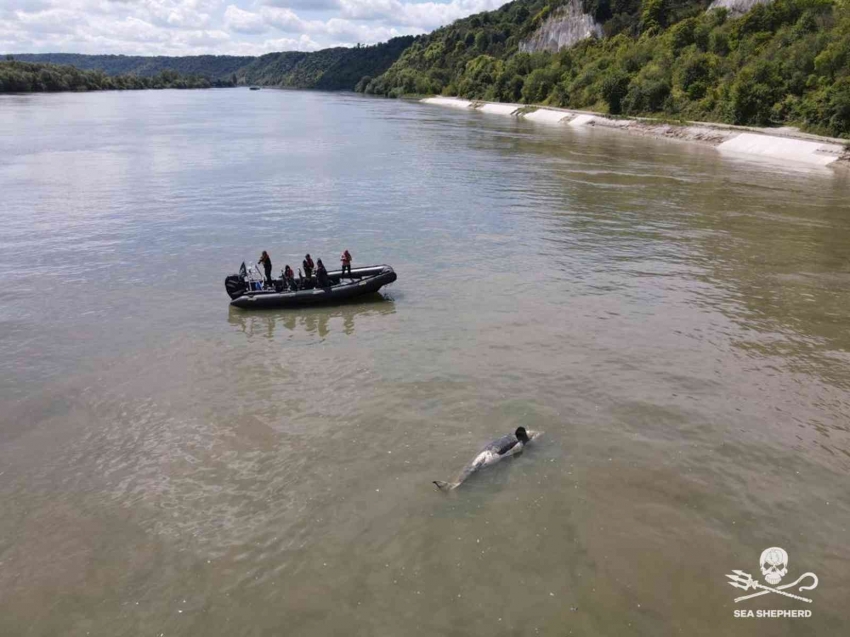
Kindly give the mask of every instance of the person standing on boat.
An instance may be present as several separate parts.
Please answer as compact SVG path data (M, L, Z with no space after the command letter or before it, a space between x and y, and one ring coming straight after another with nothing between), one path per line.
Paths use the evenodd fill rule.
M353 277L351 276L351 265L352 257L349 251L347 249L342 253L341 258L342 268L341 277L345 275L346 269L348 272L349 278Z
M314 263L309 253L307 253L302 263L304 269L304 273L307 279L311 278L314 268Z
M272 263L270 258L267 252L263 251L258 264L262 264L264 268L265 272L266 283L271 286L272 282Z
M324 288L330 286L330 282L327 271L320 258L317 263L316 272L317 282L320 287Z

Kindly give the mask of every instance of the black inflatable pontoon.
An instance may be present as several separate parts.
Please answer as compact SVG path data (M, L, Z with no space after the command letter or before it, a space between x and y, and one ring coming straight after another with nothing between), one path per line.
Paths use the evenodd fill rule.
M371 266L351 269L351 277L341 278L341 270L329 271L328 275L331 285L325 288L315 286L315 277L305 285L315 287L293 291L285 289L281 279L273 280L274 288L251 290L252 283L245 274L244 265L241 273L228 276L225 280L225 287L232 300L231 305L244 309L261 308L291 308L340 302L376 292L382 287L395 281L397 277L392 267L385 265Z

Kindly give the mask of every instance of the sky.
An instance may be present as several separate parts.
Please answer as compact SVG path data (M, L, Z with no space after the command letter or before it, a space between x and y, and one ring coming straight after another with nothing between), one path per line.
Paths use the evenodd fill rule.
M0 53L42 53L46 52L143 55L190 55L203 54L258 55L269 52L291 50L311 51L334 46L378 43L396 36L425 33L464 16L502 6L505 0L101 0L0 0Z

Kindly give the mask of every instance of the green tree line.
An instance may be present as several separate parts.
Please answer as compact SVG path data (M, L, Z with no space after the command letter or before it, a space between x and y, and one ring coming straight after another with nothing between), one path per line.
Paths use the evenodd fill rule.
M164 84L185 81L191 86L202 85L204 79L212 86L239 84L332 90L353 90L361 79L375 77L384 73L414 41L414 36L404 36L371 46L336 47L313 52L278 52L256 57L219 56L151 57L114 55L51 54L23 54L14 56L17 63L29 62L48 69L44 79L25 77L23 66L7 73L15 77L16 86L43 86L51 88L18 88L13 90L79 90L99 86L111 88L162 88ZM100 75L74 76L68 71L51 71L58 63L64 70L72 66L81 72L90 71ZM46 77L57 74L69 77L65 79ZM69 89L55 88L63 85L78 87ZM172 73L177 73L181 80L174 80Z
M408 94L440 94L495 101L527 103L596 110L616 115L661 115L675 118L763 126L793 124L815 133L850 137L850 0L783 0L757 5L745 15L732 18L724 8L705 12L706 2L663 0L584 0L583 8L602 22L606 38L587 40L557 53L520 53L518 45L564 2L540 0L519 0L496 11L475 15L417 39L385 74L359 85L363 92L396 97Z
M42 54L12 54L17 61L75 66L82 70L99 70L110 76L125 75L135 75L141 77L153 77L166 70L175 71L181 75L205 77L212 81L230 79L234 73L257 58L249 56L227 56L205 55L172 57L168 56L92 55L64 53L46 53Z
M164 70L154 76L142 77L134 75L110 76L99 70L81 70L72 66L24 62L11 59L0 61L0 93L17 92L39 92L158 89L178 88L183 89L234 85L236 79L211 81L205 77L193 76L183 76L173 70Z
M414 36L404 36L392 39L385 43L368 46L336 47L308 53L300 52L271 53L257 58L237 72L240 83L297 88L310 88L328 90L354 90L361 78L378 76L384 73L414 41Z

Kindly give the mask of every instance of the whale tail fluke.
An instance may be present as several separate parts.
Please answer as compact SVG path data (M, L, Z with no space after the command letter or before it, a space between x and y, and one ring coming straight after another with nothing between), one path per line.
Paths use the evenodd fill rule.
M434 484L442 491L449 491L455 489L460 483L452 483L441 481L433 481L433 485Z

